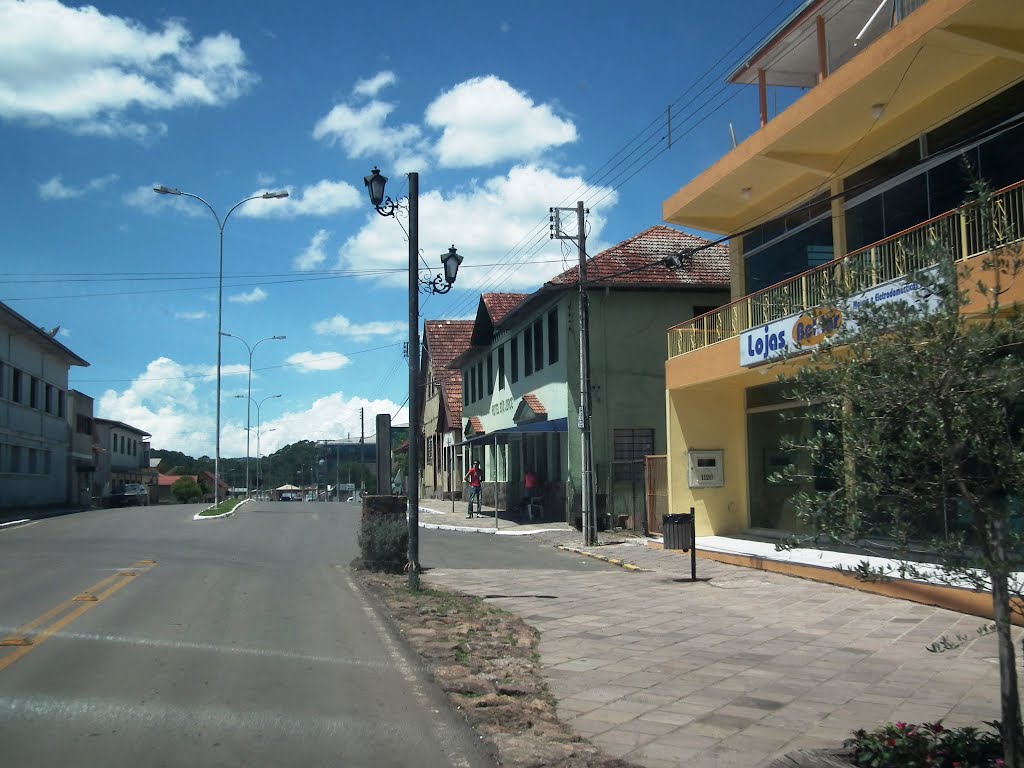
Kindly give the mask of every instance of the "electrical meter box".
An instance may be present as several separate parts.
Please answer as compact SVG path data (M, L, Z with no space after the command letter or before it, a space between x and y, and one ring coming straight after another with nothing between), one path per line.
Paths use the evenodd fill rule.
M724 485L724 479L723 450L693 450L688 452L689 478L689 487L694 488L721 487Z

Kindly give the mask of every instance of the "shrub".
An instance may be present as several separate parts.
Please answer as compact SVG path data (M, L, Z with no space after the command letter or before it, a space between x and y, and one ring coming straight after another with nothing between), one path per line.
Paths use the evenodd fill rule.
M369 515L363 517L358 538L359 545L364 565L371 570L401 573L407 561L408 539L408 526L404 515Z
M917 725L895 722L870 732L858 729L845 745L853 750L853 765L869 768L983 768L1003 766L1001 735L970 727L945 729L940 722ZM998 728L998 721L987 724Z
M197 484L194 478L188 476L184 476L176 480L171 487L172 496L180 503L193 503L201 501L203 493L199 484Z

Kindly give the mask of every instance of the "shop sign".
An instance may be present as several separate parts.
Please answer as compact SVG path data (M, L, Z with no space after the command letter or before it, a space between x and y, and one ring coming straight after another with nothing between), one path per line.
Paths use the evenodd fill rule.
M493 403L490 408L490 415L494 416L512 410L515 400L514 396Z
M933 311L938 305L938 298L924 289L917 281L906 278L900 278L853 295L839 308L817 308L769 323L741 333L740 338L740 365L746 368L791 354L810 351L844 327L855 331L855 321L845 316L851 310L856 310L871 304L879 305L897 301L912 304L927 303Z

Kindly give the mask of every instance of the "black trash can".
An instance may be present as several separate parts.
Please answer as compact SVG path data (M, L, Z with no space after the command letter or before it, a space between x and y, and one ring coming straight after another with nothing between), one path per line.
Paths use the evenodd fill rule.
M687 513L663 514L662 525L664 548L675 550L689 551L693 545L694 533L693 527L695 515Z
M689 551L691 563L691 581L696 581L695 513L693 507L689 513L663 514L662 524L663 540L663 547L667 550L674 550Z

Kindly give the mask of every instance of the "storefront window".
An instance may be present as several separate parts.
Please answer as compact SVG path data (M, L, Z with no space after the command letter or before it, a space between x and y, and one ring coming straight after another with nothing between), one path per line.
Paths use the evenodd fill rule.
M833 246L831 217L827 215L808 226L746 256L746 292L752 293L785 280L830 260L833 254Z

